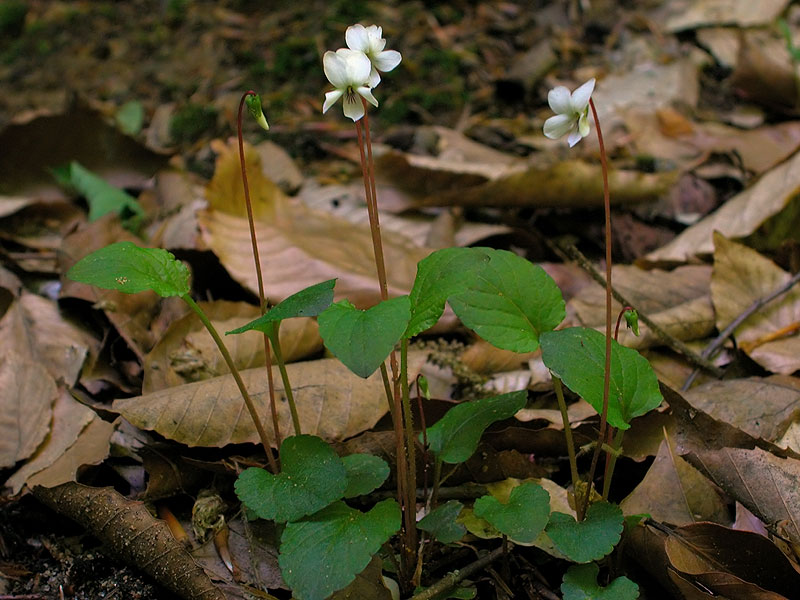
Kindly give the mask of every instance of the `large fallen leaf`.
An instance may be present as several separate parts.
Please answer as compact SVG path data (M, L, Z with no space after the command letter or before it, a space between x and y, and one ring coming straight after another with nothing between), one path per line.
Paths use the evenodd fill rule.
M777 600L794 597L800 583L800 575L791 563L775 545L766 538L758 534L733 530L713 523L698 523L677 528L665 539L665 550L671 568L710 593L708 597L753 598L760 600Z
M61 389L54 404L52 427L49 435L29 460L4 483L14 494L18 493L24 484L28 483L30 487L37 485L51 487L74 480L79 468L87 464L97 464L107 457L109 448L109 440L115 426L99 418L94 411L74 400L66 389Z
M786 376L773 376L766 378L753 377L744 379L714 381L693 388L685 393L686 400L694 407L703 411L712 417L738 428L752 436L775 443L800 416L800 380Z
M729 240L715 232L714 270L711 283L712 297L716 311L718 329L722 330L757 300L765 297L788 282L792 277L764 256L743 245ZM781 333L785 328L793 326L800 321L800 291L796 288L769 303L746 319L734 332L737 343L751 358L770 371L788 375L800 368L800 339L797 335Z
M36 487L33 492L39 500L57 512L76 521L104 543L112 554L148 574L162 585L180 596L200 600L224 600L225 596L212 582L206 573L192 559L182 544L175 540L165 523L154 518L142 503L128 500L111 488L94 488L74 483L67 483L53 488Z
M28 359L45 367L55 381L62 380L68 385L74 385L79 375L84 361L89 353L96 356L100 349L100 342L91 335L87 330L68 320L62 315L56 303L36 294L23 292L19 298L9 309L0 322L0 346L7 348L11 347L17 352L25 355Z
M741 31L739 38L740 42L735 71L730 78L730 83L740 95L775 111L796 115L796 109L799 98L797 89L795 68L784 39L779 34L778 27L762 30Z
M730 496L737 500L766 523L777 530L795 544L800 543L800 461L793 458L780 458L760 448L747 449L741 448L722 448L718 450L709 450L688 456L689 460L708 474L710 478Z
M620 507L626 515L648 513L654 519L677 525L682 525L701 520L729 523L730 519L725 502L711 482L692 466L670 449L666 441L662 441L657 456L645 476L633 491L621 502Z
M310 210L299 204L292 204L261 172L257 154L247 152L249 182L256 216L260 216L256 229L266 297L274 303L304 288L332 278L337 278L336 299L347 298L359 308L366 308L378 302L380 298L375 267L372 239L369 226L353 224L325 213ZM209 209L197 214L203 241L213 251L234 279L253 291L257 292L257 280L252 257L252 245L248 222L244 215L239 159L233 147L221 148L215 174L207 189ZM407 293L413 284L417 262L429 254L430 250L418 247L404 236L384 232L383 245L390 297Z
M636 308L677 339L687 341L704 338L712 333L715 325L714 314L709 295L710 267L695 265L680 267L670 272L659 270L647 271L631 265L614 266L612 284ZM605 321L605 289L593 282L583 288L567 304L568 322L603 329ZM665 343L645 324L640 320L640 335L636 336L622 324L619 333L619 343L625 346L640 349L661 345ZM617 302L613 300L612 313L617 314L624 308Z
M31 456L50 430L52 407L58 394L54 380L43 366L7 348L0 357L0 467L9 467L22 460Z
M762 227L769 233L768 245L775 246L785 237L795 230L797 221L796 214L798 210L798 192L800 188L800 153L796 153L788 160L765 174L754 184L729 200L713 213L687 229L665 246L647 255L643 261L650 263L684 263L696 255L709 254L714 250L713 233L717 231L730 238L741 238L751 235Z
M139 397L115 400L112 408L140 429L154 430L165 437L192 446L222 446L233 443L256 443L260 440L233 378L228 375L157 391ZM303 433L318 435L328 441L342 440L372 427L388 410L383 384L379 374L365 380L357 377L338 361L332 358L286 365L292 384ZM242 377L259 414L268 415L267 377L264 368L244 370ZM281 431L292 430L291 415L280 382L276 380L276 393L279 399L277 407ZM413 380L425 358L422 353L409 353L409 379ZM266 427L269 436L272 428Z
M192 312L172 323L144 361L144 380L142 390L145 394L166 388L227 374L229 370L216 345L196 314ZM282 325L279 332L284 359L289 362L311 355L323 348L316 320L309 318L287 319ZM199 304L219 332L228 331L260 316L259 308L250 304L218 300L213 302L200 302ZM238 369L243 370L263 366L265 362L263 336L258 332L246 332L242 334L227 336L224 341Z

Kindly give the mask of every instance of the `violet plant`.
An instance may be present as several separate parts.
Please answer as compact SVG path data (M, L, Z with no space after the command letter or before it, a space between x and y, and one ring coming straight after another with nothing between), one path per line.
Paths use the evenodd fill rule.
M395 429L397 500L385 499L363 513L344 501L369 493L385 483L391 469L382 459L367 455L338 456L322 438L302 434L297 411L293 409L295 435L281 439L275 418L273 440L279 449L280 465L272 457L269 437L220 336L190 296L188 269L166 251L123 242L102 249L80 260L67 274L71 279L129 293L150 289L164 296L180 296L200 316L228 363L260 436L272 469L250 468L241 473L234 487L239 498L256 516L283 524L279 561L285 581L299 600L321 600L350 583L380 551L395 564L401 591L415 600L430 599L459 583L461 575L449 576L426 589L419 588L424 572L423 549L434 543L456 543L467 533L460 516L469 511L504 543L475 564L506 554L513 545L543 543L574 563L592 563L568 568L561 588L567 598L598 597L612 590L623 600L638 596L636 585L621 576L604 589L597 585L598 564L617 545L624 527L621 509L607 500L614 459L621 449L622 434L632 420L661 404L658 382L648 362L636 351L619 345L611 336L611 300L610 209L606 156L593 99L594 79L572 92L560 86L548 94L549 105L557 114L546 121L543 134L551 138L567 136L571 147L590 134L589 110L594 118L603 166L607 277L606 334L580 327L558 329L565 316L565 302L557 285L542 268L508 251L485 248L444 248L421 260L410 294L389 299L378 211L368 109L380 105L373 92L384 73L401 63L400 52L386 50L381 27L354 25L344 34L348 47L324 54L323 67L333 89L325 94L323 113L342 99L344 115L353 120L359 148L381 303L362 311L346 300L333 303L334 280L308 287L268 310L262 286L255 227L248 199L248 213L263 316L229 333L254 329L264 332L267 356L272 345L288 396L292 393L280 351L278 331L282 319L317 315L325 346L355 374L365 378L380 370ZM527 403L527 390L460 403L418 437L411 415L408 374L408 342L438 322L447 303L465 326L496 347L524 353L541 348L563 416L577 518L550 509L550 495L537 481L524 481L503 498L489 494L476 500L471 508L454 501L437 504L443 464L461 464L474 453L487 426L511 417ZM561 383L591 404L600 415L598 438L587 480L581 482ZM434 482L430 496L418 499L415 446L424 439L434 460ZM241 118L243 107L266 129L260 98L251 90L241 98L239 114L240 151L242 158ZM602 448L608 455L602 498L592 503L592 482ZM606 443L607 426L618 430L611 447ZM427 515L417 522L419 503L426 505ZM243 159L242 176L246 197L250 199ZM399 532L398 544L388 543Z

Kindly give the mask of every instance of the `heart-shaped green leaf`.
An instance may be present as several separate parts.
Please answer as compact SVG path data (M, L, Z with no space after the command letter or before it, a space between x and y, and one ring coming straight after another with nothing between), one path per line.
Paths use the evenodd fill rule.
M235 484L235 491L240 500L261 518L280 522L291 521L316 512L335 501L342 498L347 485L347 473L341 459L321 438L309 435L288 437L281 445L280 454L282 469L281 473L274 475L261 468L248 468L240 474Z
M582 565L574 565L569 567L562 580L561 589L564 600L636 600L639 596L639 589L636 583L623 576L615 578L607 587L600 587L597 582L599 567L594 563Z
M341 458L347 472L348 485L344 493L344 498L351 498L369 493L382 485L389 475L390 469L387 463L379 457L366 454L353 454Z
M359 310L346 300L333 304L319 315L319 332L327 348L356 375L367 378L385 361L405 331L410 317L409 296L402 296L384 301L365 311Z
M524 390L462 403L450 409L440 420L426 431L430 450L442 461L453 464L465 461L475 452L482 433L491 423L511 417L525 406L527 398L527 392Z
M484 496L476 500L473 508L475 515L484 519L501 532L505 534L513 541L524 543L532 543L544 529L547 524L550 513L550 494L538 484L531 482L526 482L512 489L508 502L504 504L491 495Z
M56 176L60 183L72 188L82 195L87 201L89 208L89 221L94 221L111 212L122 213L127 210L129 214L141 216L145 213L135 198L122 190L110 184L103 179L87 169L77 162L73 161L67 167L56 170Z
M553 512L545 531L558 549L571 560L580 563L585 563L601 558L610 553L619 541L623 527L623 513L619 507L606 502L598 502L590 506L583 521L577 522L572 516L558 512Z
M567 387L590 403L598 413L602 412L605 356L605 336L596 330L578 327L544 333L541 337L542 357L545 364ZM662 400L657 378L649 362L636 351L612 341L611 373L609 399L608 422L611 426L622 429L628 429L633 418L645 414L660 404Z
M437 507L429 513L417 523L418 528L431 534L433 538L442 543L447 544L455 542L461 539L466 532L466 528L456 520L463 507L460 501L451 500Z
M458 247L437 250L418 263L416 279L409 296L411 304L411 318L403 337L407 339L433 326L442 315L447 298L453 294L465 289L483 267L488 264L490 249L484 248L462 248Z
M272 335L274 324L289 318L300 317L309 317L316 316L330 306L334 296L333 289L337 279L332 279L321 283L310 286L288 297L269 310L262 316L239 328L226 332L226 334L237 334L254 329Z
M497 347L517 352L529 352L538 349L540 334L553 329L565 318L565 305L561 291L551 277L540 267L508 251L494 250L489 253L489 261L470 281L468 288L448 296L448 302L462 322L484 339Z
M142 248L131 242L119 242L97 250L78 261L66 274L69 279L107 289L130 293L152 290L162 297L183 296L189 293L189 269L169 252L159 248Z
M291 588L296 599L303 600L323 600L332 593L347 586L368 564L371 558L389 538L400 528L401 518L400 509L394 500L388 499L376 504L368 513L362 513L341 502L337 502L302 520L288 523L281 537L279 562L284 580Z

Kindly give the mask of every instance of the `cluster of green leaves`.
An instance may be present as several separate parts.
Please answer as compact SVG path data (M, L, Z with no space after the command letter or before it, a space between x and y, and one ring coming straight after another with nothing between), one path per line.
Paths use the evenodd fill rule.
M230 333L258 329L275 341L280 322L287 317L318 315L323 342L354 374L368 378L386 359L400 341L407 340L436 324L448 303L463 323L496 347L525 353L541 347L544 363L571 390L588 401L599 413L602 409L605 337L596 331L580 327L555 330L565 316L565 304L559 288L543 269L512 253L488 248L449 248L435 252L419 263L417 276L410 294L382 302L367 310L360 310L346 300L332 304L334 279L311 287L285 300L258 319ZM318 600L348 584L400 525L399 506L392 500L382 501L365 514L350 507L342 500L367 493L384 483L389 468L380 458L357 455L340 459L323 440L303 434L286 439L280 449L282 472L276 475L254 467L241 473L235 489L242 502L258 517L284 523L280 561L284 577L299 599ZM550 495L536 482L526 482L514 489L505 503L490 495L476 500L473 513L513 541L529 544L544 534L569 561L589 563L609 554L620 539L624 521L619 508L604 501L592 505L581 523L568 514L550 511ZM103 287L132 293L150 288L163 296L188 296L188 270L168 252L121 242L98 251L79 261L68 273L69 278ZM510 417L525 406L527 394L525 390L457 404L427 432L429 447L438 462L459 463L471 457L488 425ZM616 428L628 429L631 420L658 406L662 402L656 378L645 358L613 341L608 422ZM618 598L635 598L635 585L622 577L598 593L595 567L567 571L562 589L570 598L606 597L613 590ZM443 544L459 540L466 530L457 520L462 506L453 500L433 510L418 525Z

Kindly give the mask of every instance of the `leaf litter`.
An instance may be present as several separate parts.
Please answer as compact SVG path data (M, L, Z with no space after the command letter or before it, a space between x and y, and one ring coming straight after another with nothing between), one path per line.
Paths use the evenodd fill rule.
M777 0L753 10L750 2L656 3L643 10L552 4L533 15L520 3L403 8L396 2L355 19L381 20L408 58L407 80L393 83L376 120L383 138L378 158L379 196L386 212L390 294L410 291L419 261L440 246L477 244L510 250L544 264L564 258L535 235L578 246L598 265L600 178L596 142L586 139L577 160L540 134L547 87L598 76L597 101L609 138L614 219L627 235L615 234L616 254L637 264L614 266L614 287L670 336L701 354L730 323L736 325L717 356L705 356L727 372L723 381L704 374L683 396L663 388L666 401L659 411L633 419L618 467L622 512L650 516L624 535L627 561L636 560L674 597L696 597L698 586L720 595L790 597L797 584L798 510L798 437L797 291L790 288L736 323L747 310L791 282L797 270L797 75L774 18L783 16L796 40L799 12ZM193 272L197 295L221 330L234 329L259 315L235 146L217 138L231 135L238 89L249 84L271 90L265 101L274 130L247 152L268 298L272 305L310 284L337 277L336 295L366 309L379 300L351 138L337 123L317 115L323 83L316 47L341 33L335 6L315 25L296 7L269 12L228 1L211 10L191 3L167 3L147 11L139 1L104 9L81 3L32 4L18 33L1 42L4 96L0 103L0 145L13 150L0 156L0 303L3 473L8 494L33 494L93 530L112 553L147 571L148 559L126 554L125 540L158 524L135 500L162 474L190 463L199 470L189 479L174 478L159 503L183 510L180 493L193 498L211 484L230 496L235 472L257 463L251 444L258 441L225 368L195 319L151 294L131 296L78 285L60 277L81 256L114 242L127 241L174 250ZM453 496L470 505L466 485L545 475L553 510L570 514L562 423L536 353L509 358L468 337L451 314L439 327L462 342L461 350L415 353L413 373L437 363L443 397L422 402L428 428L443 412L434 402L489 395L490 386L529 386L529 403L514 424L487 431L474 457L450 480ZM316 321L297 319L281 328L305 431L393 462L383 417L387 410L379 379L361 381L321 356ZM77 162L142 206L142 223L131 225L112 213L89 223L92 190L63 189L49 171ZM550 268L568 293L568 325L600 326L602 290L569 260ZM209 568L218 586L182 551L173 551L200 582L173 587L182 597L237 597L266 577L277 594L276 570L237 580L220 562ZM694 365L644 324L640 338L621 331L620 343L643 351L671 387L680 387ZM265 380L260 335L229 340L263 409ZM233 564L250 565L249 553L274 554L276 539L256 540L248 525L229 509ZM4 507L0 521L15 567L36 566L26 539L15 534ZM585 404L571 397L568 416L579 439L589 440L596 425ZM379 565L371 564L352 588L366 597L385 596ZM496 570L477 586L485 597L522 582ZM86 512L93 501L120 509L103 532ZM10 593L44 593L34 581L11 580L3 562L0 583ZM466 509L460 518L475 537L499 537ZM734 505L745 507L759 535L735 530ZM174 40L174 57L136 53ZM522 573L533 555L515 552L511 559ZM155 542L134 545L144 556L173 538ZM560 557L551 540L539 539L533 546ZM279 406L281 425L290 430L289 410ZM76 103L62 89L66 79L80 98ZM210 544L204 554L219 557L224 546ZM113 482L128 498L103 490ZM436 555L431 571L445 574ZM393 476L378 493L391 494ZM32 56L48 57L31 69Z

